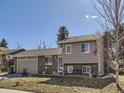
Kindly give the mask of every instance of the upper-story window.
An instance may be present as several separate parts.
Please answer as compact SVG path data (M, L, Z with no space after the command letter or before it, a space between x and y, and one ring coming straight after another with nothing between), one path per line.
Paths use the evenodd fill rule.
M81 51L84 53L90 53L90 43L83 43L81 47Z
M71 54L72 52L72 51L71 47L72 49L71 45L66 45L66 49L65 50L66 54Z

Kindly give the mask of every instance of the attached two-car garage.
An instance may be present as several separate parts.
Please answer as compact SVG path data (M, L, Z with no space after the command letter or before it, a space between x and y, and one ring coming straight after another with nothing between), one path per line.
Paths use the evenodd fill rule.
M25 70L29 73L38 73L38 57L34 56L29 56L27 57L18 57L17 60L17 73L20 73L24 71Z
M16 60L17 58L16 63L16 73L21 73L26 69L28 73L39 73L37 72L41 73L45 71L43 70L46 69L48 70L48 68L51 70L55 69L54 73L58 68L56 67L58 67L57 62L59 61L52 62L54 59L55 61L55 57L53 56L61 56L62 54L62 49L60 48L50 48L48 49L39 49L27 50L23 52L19 53L15 55L14 56ZM50 61L48 57L50 57L50 60L52 57L52 61L51 60ZM52 63L52 65L50 64L44 64L47 63Z

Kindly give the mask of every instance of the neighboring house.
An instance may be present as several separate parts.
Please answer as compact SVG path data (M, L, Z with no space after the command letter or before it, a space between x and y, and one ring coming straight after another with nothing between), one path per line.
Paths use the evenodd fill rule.
M15 55L14 56L16 60L16 71L17 73L21 73L26 69L28 73L33 73L48 74L53 74L58 72L62 72L63 68L62 59L62 49L60 48L50 48L48 49L39 49L29 50L19 53Z
M2 51L0 55L1 55L2 69L4 71L9 71L7 72L11 73L15 72L15 62L14 64L15 60L13 57L15 54L25 51L25 49L8 49L3 51Z
M4 47L0 47L0 70L1 72L2 64L3 64L2 59L3 61L2 57L3 51L8 50L10 49Z
M64 73L67 74L85 74L100 75L100 76L104 74L104 69L103 54L103 50L102 45L100 40L101 40L100 38L95 35L91 35L93 34L90 35L76 36L68 38L68 39L60 41L60 44L62 44L62 59L64 66Z
M0 47L0 52L7 50L9 50L9 49L4 47Z

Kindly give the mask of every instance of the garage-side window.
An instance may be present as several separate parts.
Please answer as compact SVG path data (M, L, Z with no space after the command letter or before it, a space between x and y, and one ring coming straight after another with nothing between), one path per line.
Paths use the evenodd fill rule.
M45 65L52 65L53 62L52 57L45 57Z

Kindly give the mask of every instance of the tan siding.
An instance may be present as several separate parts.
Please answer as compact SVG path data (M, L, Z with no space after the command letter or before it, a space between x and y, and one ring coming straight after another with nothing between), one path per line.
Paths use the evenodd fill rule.
M78 63L98 63L97 58L96 54L95 56L94 53L94 52L96 48L96 42L94 41L90 41L91 44L90 49L91 47L90 52L91 53L85 54L87 53L82 53L81 50L81 44L85 42L78 43L74 43L70 44L72 45L72 54L65 54L65 48L66 44L63 44L63 46L62 50L63 48L62 52L63 60L64 64L69 64L73 63L71 64Z

